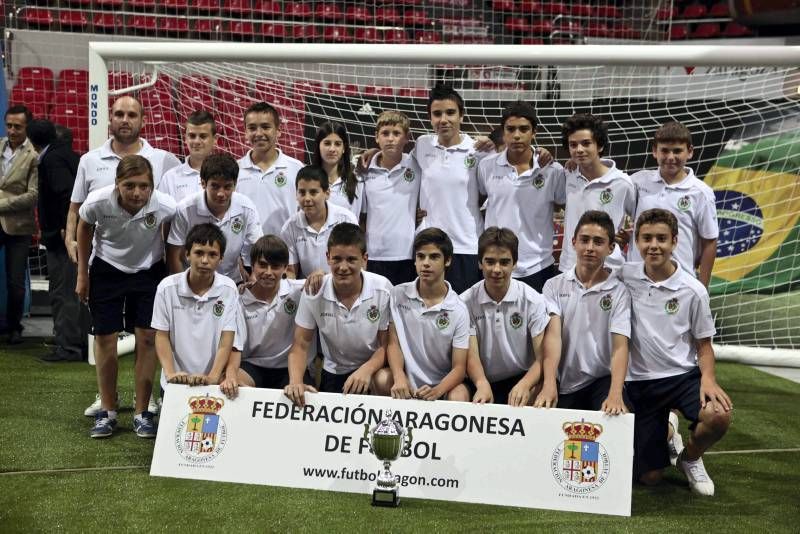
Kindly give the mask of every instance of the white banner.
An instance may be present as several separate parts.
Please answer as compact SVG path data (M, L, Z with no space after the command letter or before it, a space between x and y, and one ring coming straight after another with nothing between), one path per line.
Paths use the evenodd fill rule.
M599 412L571 410L522 408L440 401L431 402L356 395L308 394L306 407L293 406L280 390L241 388L239 399L227 400L217 386L197 387L170 385L164 398L150 475L315 489L372 494L380 463L369 451L364 435L365 424L374 427L385 408L392 408L402 424L412 429L413 443L391 467L399 483L401 498L420 498L630 516L634 415L607 416Z

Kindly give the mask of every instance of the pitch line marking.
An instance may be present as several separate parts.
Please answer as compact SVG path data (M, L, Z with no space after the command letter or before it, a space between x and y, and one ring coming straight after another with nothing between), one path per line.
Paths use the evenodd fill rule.
M719 451L707 451L704 455L742 454L759 454L770 453L793 452L800 452L800 448L778 448L774 449L763 449L741 450Z
M79 472L104 471L128 470L144 469L150 467L146 465L131 465L129 466L107 466L95 467L73 468L60 468L56 469L34 470L11 471L7 472L0 472L0 476L18 475L53 474Z

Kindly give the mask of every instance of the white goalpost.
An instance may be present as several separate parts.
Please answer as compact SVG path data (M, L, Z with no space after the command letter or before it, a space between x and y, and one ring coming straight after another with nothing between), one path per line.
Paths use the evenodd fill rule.
M710 293L718 330L717 358L762 365L800 366L800 60L799 46L635 45L429 45L178 42L90 42L89 47L89 144L92 149L106 141L109 96L137 93L142 99L151 123L144 133L180 153L183 148L179 130L187 113L205 107L218 118L223 148L238 157L244 152L242 112L252 101L267 100L282 114L281 149L306 162L316 126L328 119L345 123L355 150L372 147L375 116L384 109L399 109L411 117L413 135L428 131L426 92L441 81L452 84L466 99L465 132L487 135L498 123L503 105L518 98L534 103L540 118L536 140L562 160L567 156L559 141L559 125L574 112L587 111L601 115L609 124L611 158L629 174L656 165L649 153L651 136L659 125L669 119L681 120L692 132L696 155L689 165L714 189L721 229Z

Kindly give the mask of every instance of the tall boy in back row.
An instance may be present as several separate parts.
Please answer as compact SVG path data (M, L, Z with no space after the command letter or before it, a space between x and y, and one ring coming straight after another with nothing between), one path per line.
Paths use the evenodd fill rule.
M702 458L703 453L724 436L730 424L732 403L729 397L716 381L714 354L710 339L716 333L710 308L708 292L694 276L680 267L672 257L678 241L678 223L674 214L662 209L651 209L640 214L635 225L635 243L645 262L624 264L621 275L631 294L632 304L631 339L627 391L636 413L634 436L634 471L638 480L647 485L659 482L664 468L670 465L667 439L669 410L678 409L690 422L691 436L678 457L676 465L687 477L693 493L709 496L714 495L714 484L705 469Z

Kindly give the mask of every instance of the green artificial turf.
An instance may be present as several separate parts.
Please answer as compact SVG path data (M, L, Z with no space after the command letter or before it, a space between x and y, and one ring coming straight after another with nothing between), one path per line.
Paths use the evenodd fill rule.
M87 434L92 421L81 414L95 394L94 369L84 364L43 364L34 359L46 350L31 341L12 352L0 346L0 376L4 376L0 414L0 532L206 531L211 532L570 532L752 532L775 533L800 531L800 492L796 491L797 452L707 455L705 463L717 486L714 499L692 496L682 475L670 468L663 483L655 488L634 487L632 518L626 518L413 499L404 499L399 509L371 508L367 495L148 477L153 441L137 439L131 430L132 357L120 360L120 388L122 392L121 429L109 440L91 440ZM735 401L734 422L726 438L713 450L800 448L800 432L796 410L800 385L741 365L718 364L718 379Z

